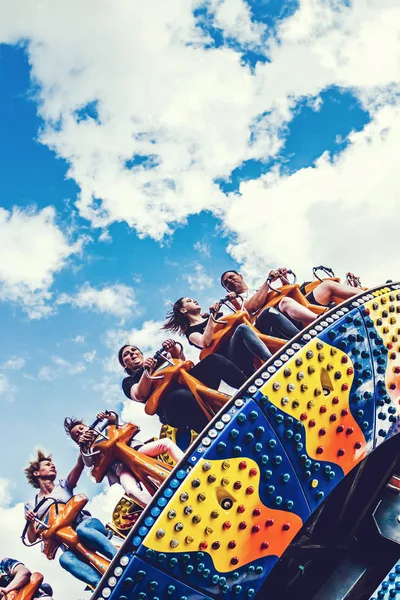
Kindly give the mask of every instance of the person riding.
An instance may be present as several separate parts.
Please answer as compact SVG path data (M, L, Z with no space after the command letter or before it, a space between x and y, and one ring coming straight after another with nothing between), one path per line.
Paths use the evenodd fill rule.
M17 592L26 586L30 581L32 574L30 570L20 561L12 558L5 558L0 561L0 599L6 598L9 593L13 591ZM53 591L50 585L46 583L42 583L40 587L35 593L34 598L39 598L48 600L52 600Z
M227 291L233 291L244 299L244 306L252 315L257 314L264 305L269 291L268 279L275 278L286 277L288 272L285 268L270 271L265 282L258 290L250 290L244 280L241 274L236 271L232 270L224 272L221 276L221 284ZM310 303L328 307L334 296L338 297L345 300L359 293L358 289L329 280L325 280L316 288L305 297ZM278 305L279 312L285 317L296 323L300 323L303 327L308 325L314 321L318 315L292 298L285 295ZM256 326L262 333L269 333L265 331L274 327L271 323L271 314L274 309L268 307L257 316Z
M38 449L34 460L30 461L25 471L28 482L34 488L39 490L34 499L25 504L25 518L29 524L27 531L27 536L30 543L34 543L39 538L38 525L35 519L42 519L48 508L52 505L51 498L65 504L73 497L75 488L84 468L84 464L80 456L66 479L60 479L56 484L57 472L51 456ZM82 510L74 522L73 526L81 543L91 549L100 553L110 560L115 556L117 550L108 538L106 529L99 519L93 518L88 511ZM59 562L63 569L70 573L78 579L95 588L101 579L100 573L87 563L82 560L75 552L62 546L63 551L59 558ZM45 501L35 513L34 510L40 501L48 497L50 501Z
M221 306L218 302L211 306L208 314L204 314L198 302L188 297L181 297L174 304L171 311L167 315L167 320L163 327L168 331L185 335L191 345L201 350L211 345L216 324L211 315L222 316L219 312ZM242 322L235 330L229 340L218 349L217 353L227 358L236 365L249 377L255 372L254 363L254 357L258 358L263 362L267 361L272 355L268 348L260 339L252 328ZM230 292L227 297L235 309L240 310L241 306L234 292Z
M183 384L173 383L162 399L157 409L157 413L162 423L167 423L171 426L178 428L187 426L196 432L200 433L208 423L208 419L191 392ZM157 366L157 360L151 357L145 358L140 349L134 345L126 344L119 349L118 359L127 374L122 383L123 391L127 398L137 402L146 403L153 391L153 381L146 376L146 370L151 374ZM189 374L208 387L217 390L222 380L233 388L239 389L245 382L247 378L238 368L227 359L219 355L210 355L189 370ZM181 358L181 346L169 338L162 345L168 356L174 358Z
M233 292L244 300L244 306L251 316L257 316L255 323L256 327L261 333L275 337L288 340L292 338L300 332L300 329L279 309L272 307L268 307L261 311L265 304L267 295L270 290L267 281L258 290L249 288L245 282L242 275L234 270L225 271L221 276L221 284L223 288L229 292ZM290 302L286 302L286 306L282 304L283 308L287 308L292 303L299 304L290 298ZM306 317L310 313L315 319L315 314L307 310ZM271 271L269 276L275 272ZM286 300L286 297L280 301Z
M138 502L138 504L144 507L150 502L151 496L144 486L138 481L130 469L121 462L115 460L107 474L107 478L110 485L120 483L126 494ZM88 449L98 434L81 420L71 417L67 417L64 421L64 428L66 433L74 442L80 446L82 459L85 465L89 467L93 467L93 459L83 455L88 453ZM129 440L128 445L135 450L148 456L155 457L162 453L167 453L175 462L179 462L184 454L172 440L167 438L145 443L136 438L136 434ZM101 412L97 414L97 419L102 420L107 419L109 424L114 424L116 420L114 413Z

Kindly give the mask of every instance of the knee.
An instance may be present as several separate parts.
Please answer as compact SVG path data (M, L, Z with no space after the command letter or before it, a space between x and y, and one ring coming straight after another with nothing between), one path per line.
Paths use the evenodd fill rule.
M60 556L59 559L59 563L63 569L68 570L71 566L76 560L76 558L73 552L69 550L65 550Z
M291 298L285 297L280 301L279 305L279 309L283 312L284 312L289 309L292 303L293 302Z
M246 334L248 330L248 326L247 325L243 323L244 324L240 324L236 329L233 335L242 337Z

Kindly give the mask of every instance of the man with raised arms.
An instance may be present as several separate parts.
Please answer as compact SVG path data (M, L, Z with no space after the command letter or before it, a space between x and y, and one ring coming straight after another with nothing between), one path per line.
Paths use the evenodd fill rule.
M39 449L34 460L30 461L25 471L26 476L30 485L39 490L34 499L25 505L25 519L30 523L26 533L30 543L34 543L38 538L38 525L36 519L41 519L51 505L51 498L65 504L73 497L75 488L84 468L84 464L80 456L66 479L61 479L56 482L57 476L57 471L51 456L45 454ZM107 536L107 532L104 526L97 518L93 518L88 511L82 510L74 522L73 527L78 535L80 542L92 550L98 552L107 558L112 559L116 553L116 549ZM75 554L72 550L62 547L63 551L59 558L60 565L67 571L83 582L95 588L101 578L100 573L81 559L79 555ZM35 507L45 498L50 499L43 503L38 511L34 512Z
M303 327L307 326L317 318L316 314L289 296L284 296L277 306L279 310L269 307L259 312L265 304L269 290L268 279L273 278L278 278L287 274L287 269L271 270L266 280L258 290L249 289L241 274L233 270L224 272L221 277L221 285L227 290L241 296L244 300L244 306L252 316L257 315L256 326L262 333L285 339L291 339L299 330L292 321ZM333 295L345 300L359 293L358 289L329 280L323 282L305 297L312 304L317 304L328 307Z

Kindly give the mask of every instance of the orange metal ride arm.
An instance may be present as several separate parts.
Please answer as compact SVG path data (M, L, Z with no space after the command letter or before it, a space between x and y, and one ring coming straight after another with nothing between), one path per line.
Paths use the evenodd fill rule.
M127 445L130 439L139 428L130 422L117 428L115 425L109 425L107 429L107 434L108 440L101 440L94 445L94 449L101 453L95 456L95 465L92 470L92 474L98 483L104 478L112 462L116 460L122 462L147 489L152 496L168 476L174 467L154 458L145 455L133 449Z
M109 568L110 561L84 547L79 540L78 536L72 525L77 516L88 502L88 498L82 494L78 494L70 499L67 504L58 504L58 513L57 515L55 504L51 506L48 512L48 522L49 528L42 531L40 535L44 543L44 552L50 560L54 559L56 550L62 543L66 544L68 548L80 554L95 568L102 574Z
M6 600L33 600L35 594L43 581L43 575L36 572L31 575L30 581L24 586L18 590L14 590L10 592L5 596Z

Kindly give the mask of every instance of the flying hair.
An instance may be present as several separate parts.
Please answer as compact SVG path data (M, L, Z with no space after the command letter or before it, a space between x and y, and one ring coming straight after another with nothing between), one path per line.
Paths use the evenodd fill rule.
M34 488L38 489L40 488L37 476L34 475L34 472L39 470L40 463L44 461L52 461L52 455L46 455L41 449L37 449L35 458L29 462L27 466L24 471L29 484L33 486Z

